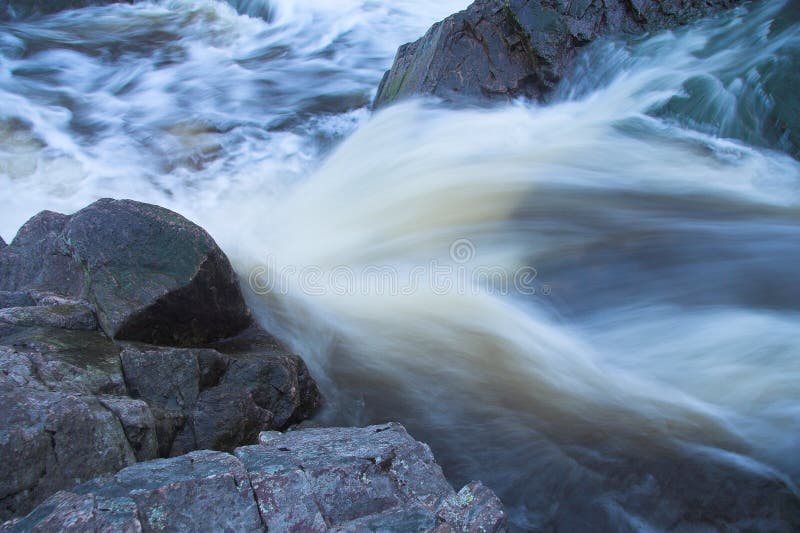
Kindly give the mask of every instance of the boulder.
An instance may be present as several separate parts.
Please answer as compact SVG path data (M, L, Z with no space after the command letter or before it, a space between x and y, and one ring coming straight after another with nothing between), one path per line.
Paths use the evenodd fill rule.
M236 276L227 258L207 232L178 214L160 207L131 201L106 199L98 201L72 216L66 235L85 271L102 328L112 338L135 340L156 344L188 346L202 344L236 334L252 323L249 311L244 302Z
M579 48L605 35L639 33L681 25L718 10L742 3L738 0L592 0L547 2L542 0L477 0L466 9L436 24L419 41L400 46L391 69L386 73L379 87L374 104L375 109L414 95L432 95L452 102L504 100L520 97L540 99L546 96L564 75Z
M0 0L0 21L5 21L23 19L31 16L44 15L50 14L69 9L75 9L95 5L103 5L115 3L132 3L134 0Z
M35 216L23 226L11 244L0 252L0 290L9 291L35 290L52 292L78 299L87 299L93 303L100 327L111 338L177 346L198 346L237 334L251 324L252 319L229 261L210 236L201 228L179 215L164 208L132 201L103 199L70 216L46 211Z
M114 475L102 477L54 495L27 516L0 526L2 532L69 530L191 531L198 530L257 531L368 531L505 532L506 518L501 503L488 488L473 482L456 494L443 476L427 445L414 441L399 424L388 424L363 428L330 428L263 434L260 444L237 449L234 455L210 451L193 452L180 457L136 464Z
M283 429L308 417L319 403L319 393L302 360L286 351L275 339L252 322L230 264L208 234L179 215L158 207L126 201L102 200L70 216L44 211L26 223L9 246L0 249L0 459L0 519L22 515L53 493L102 474L110 474L136 462L178 455L204 448L228 451L256 441L260 431ZM86 510L87 499L67 497L56 504L59 509ZM121 527L129 516L125 510L121 515L97 513ZM203 345L208 347L159 346L125 339L152 340L170 345Z
M1 235L0 237L0 249L7 247L7 244L2 237Z

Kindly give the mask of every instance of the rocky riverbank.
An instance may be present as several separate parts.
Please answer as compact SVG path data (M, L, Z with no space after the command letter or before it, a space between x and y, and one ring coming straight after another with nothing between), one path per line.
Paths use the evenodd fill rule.
M456 495L445 481L428 448L412 440L399 426L278 433L310 417L321 400L317 388L301 358L287 351L253 321L227 257L203 229L167 209L131 201L103 199L70 216L46 211L27 221L10 244L0 245L0 519L15 519L0 529L14 531L80 530L109 528L134 531L192 530L212 524L242 530L281 527L352 529L367 524L453 531L472 530L474 524L489 524L487 531L502 530L505 518L500 503L488 489L473 484ZM261 445L252 446L263 431Z
M381 82L374 104L376 108L416 95L432 95L448 101L463 103L490 100L506 101L518 97L541 99L549 93L566 73L578 50L600 37L617 34L638 34L685 24L715 11L742 3L737 0L696 0L685 2L670 0L547 2L540 0L477 0L466 9L436 24L419 40L400 47L393 65Z
M112 475L101 477L54 495L25 518L6 523L0 531L200 531L372 531L497 532L505 530L505 516L499 501L492 492L478 483L471 483L456 494L445 480L428 447L412 439L400 425L390 424L359 429L349 428L312 429L285 433L263 432L259 444L239 448L232 454L200 450L180 457L137 464Z
M0 440L0 517L5 519L24 513L55 491L144 460L180 455L198 449L226 450L254 442L260 431L285 428L308 417L319 403L319 393L301 358L286 351L254 323L228 260L207 232L167 209L130 201L101 200L70 216L49 212L39 213L22 227L12 242L0 250L0 427L4 438Z

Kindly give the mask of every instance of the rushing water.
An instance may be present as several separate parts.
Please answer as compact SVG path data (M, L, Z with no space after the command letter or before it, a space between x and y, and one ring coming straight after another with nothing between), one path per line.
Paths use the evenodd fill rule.
M579 531L696 528L711 515L731 523L763 509L796 510L800 440L800 169L785 120L795 118L784 96L800 89L796 84L800 41L800 4L771 1L684 29L626 41L591 45L547 106L519 102L490 109L454 109L429 101L403 103L370 117L369 101L397 46L422 34L431 23L465 6L467 1L375 0L255 1L170 0L89 8L0 26L0 234L9 239L25 219L44 208L70 212L102 196L129 197L172 207L209 229L233 259L260 319L309 362L328 399L321 421L348 424L397 419L432 447L454 484L480 478L502 496L516 528Z

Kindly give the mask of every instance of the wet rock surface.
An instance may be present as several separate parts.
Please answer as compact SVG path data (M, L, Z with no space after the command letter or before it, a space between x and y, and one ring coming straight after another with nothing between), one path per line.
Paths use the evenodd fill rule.
M71 216L44 211L25 224L10 246L0 250L0 348L0 520L22 515L54 492L140 462L206 448L230 451L238 446L255 442L260 431L282 429L311 415L319 402L319 393L301 358L289 353L251 320L229 262L207 234L184 218L163 209L134 202L103 200ZM120 339L133 323L142 329L152 319L155 330L179 334L144 333L140 336L195 346L159 346ZM59 506L82 506L85 500L66 499ZM168 248L158 258L150 240ZM213 275L200 275L207 264L213 264ZM201 342L214 340L225 353ZM195 335L211 320L219 324Z
M721 9L742 3L736 0L638 0L634 1L618 0L547 1L539 0L477 0L466 9L436 24L420 40L399 47L392 69L385 74L373 105L378 108L395 101L417 95L431 95L453 102L470 102L492 100L504 101L517 97L540 99L547 95L565 74L579 49L602 36L641 33L685 24Z
M140 463L109 476L101 477L53 496L27 516L0 526L0 531L46 531L78 525L83 531L107 528L137 531L181 531L204 530L254 531L375 531L498 532L506 530L506 519L501 504L491 491L475 482L456 493L445 480L428 447L412 439L400 425L388 424L363 428L331 428L262 434L260 444L237 449L234 455L203 450L175 458Z
M35 216L23 226L9 246L0 251L0 290L11 291L31 290L48 291L68 297L90 301L93 305L101 329L111 338L175 346L195 346L225 338L240 332L253 323L228 259L207 232L178 214L157 206L126 200L102 199L70 216L46 211Z

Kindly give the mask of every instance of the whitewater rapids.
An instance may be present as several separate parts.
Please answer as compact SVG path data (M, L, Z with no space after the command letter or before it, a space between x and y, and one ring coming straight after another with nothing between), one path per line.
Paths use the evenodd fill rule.
M370 115L368 102L396 47L466 2L318 2L306 10L291 2L223 2L185 0L83 10L8 26L2 38L0 177L4 193L0 232L9 239L21 222L42 208L71 212L101 196L129 197L175 208L208 229L232 258L259 319L309 363L328 400L320 420L353 425L395 419L432 446L455 485L480 478L500 494L519 529L659 530L666 520L655 502L671 509L689 505L690 492L720 490L718 484L770 479L798 498L800 417L800 166L760 117L775 105L767 70L800 55L800 13L795 2L768 2L684 30L591 46L547 106L520 101L489 109L453 109L434 101L411 101ZM134 19L110 44L105 30ZM140 43L154 34L162 39L151 50ZM120 48L107 57L92 51L97 46ZM264 291L266 278L284 283ZM64 41L66 49L42 44Z

